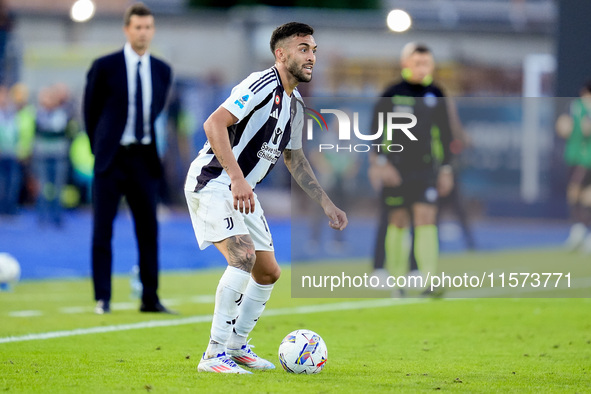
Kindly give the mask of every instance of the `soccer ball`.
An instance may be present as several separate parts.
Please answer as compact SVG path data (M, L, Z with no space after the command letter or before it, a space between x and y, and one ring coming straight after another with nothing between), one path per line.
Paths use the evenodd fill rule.
M281 342L278 353L280 362L285 371L290 373L305 374L315 374L321 372L325 365L327 360L327 348L323 339L316 333L310 330L302 329L289 333Z
M15 283L19 280L21 272L20 266L17 260L11 255L7 253L0 253L0 285L6 286L11 282Z

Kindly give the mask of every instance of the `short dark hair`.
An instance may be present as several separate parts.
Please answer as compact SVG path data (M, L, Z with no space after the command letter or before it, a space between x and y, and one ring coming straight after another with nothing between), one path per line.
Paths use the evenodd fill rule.
M153 15L151 11L145 4L139 2L131 5L126 11L124 15L124 26L129 26L131 20L131 16L135 15L140 16L151 16Z
M420 54L427 53L431 53L431 51L428 46L424 45L426 44L418 43L415 48L413 52L414 53L422 53Z
M408 42L403 48L401 52L401 60L404 60L403 61L412 55L416 53L423 54L431 54L431 52L430 48L426 45L421 43L413 42Z
M290 37L294 35L301 36L306 36L314 34L314 29L310 26L306 24L297 22L290 22L277 27L273 32L270 41L270 48L273 54L274 54L279 42L284 39Z

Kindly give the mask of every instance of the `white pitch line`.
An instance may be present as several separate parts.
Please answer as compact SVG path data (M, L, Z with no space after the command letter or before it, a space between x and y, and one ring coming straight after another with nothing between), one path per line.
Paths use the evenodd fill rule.
M76 314L92 312L95 307L89 306L71 306L59 308L59 312L65 314ZM138 302L118 302L111 304L111 310L132 310L138 308Z
M90 311L92 311L92 308L87 306L85 307L78 306L74 306L72 307L63 307L59 309L59 312L65 314L77 314L84 313Z
M198 295L196 296L192 296L188 298L170 298L162 300L164 304L171 306L180 305L186 302L193 303L214 303L215 296L211 295ZM67 307L63 307L59 308L59 312L65 314L73 314L88 313L93 311L93 307L89 306L71 306ZM132 310L138 308L138 302L116 302L111 304L111 310ZM15 317L19 317L42 316L41 311L39 314L33 315L20 314L21 311L10 312L10 316Z
M39 340L43 340L83 335L95 334L151 328L166 327L211 322L212 315L199 315L190 317L167 320L158 320L127 324L94 327L32 334L0 338L0 344L7 343ZM386 307L396 305L401 305L421 303L431 301L427 299L371 299L373 300L356 301L336 303L329 303L317 305L310 305L295 307L270 309L265 312L265 316L276 316L325 312L330 311Z
M195 303L214 303L215 299L215 296L213 295L196 295L198 296L193 296L189 298L189 301Z
M44 315L42 314L44 313L38 310L24 310L22 311L17 311L9 312L8 315L12 317L32 317Z

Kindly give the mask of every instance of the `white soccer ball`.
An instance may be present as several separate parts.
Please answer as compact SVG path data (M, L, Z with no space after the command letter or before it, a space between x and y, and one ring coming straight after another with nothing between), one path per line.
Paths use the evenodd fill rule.
M21 272L20 266L17 260L11 255L7 253L0 253L0 284L5 283L16 282L19 280Z
M286 372L300 374L315 374L321 372L325 365L327 360L327 348L323 339L316 333L310 330L304 329L291 332L287 335L280 344L278 353L280 363Z

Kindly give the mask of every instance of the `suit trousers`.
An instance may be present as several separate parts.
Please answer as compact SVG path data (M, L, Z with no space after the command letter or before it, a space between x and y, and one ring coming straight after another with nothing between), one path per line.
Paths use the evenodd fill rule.
M93 187L92 273L96 300L110 300L111 296L113 223L116 217L121 198L125 197L133 218L138 250L140 280L143 285L142 302L146 305L153 305L159 302L157 294L158 282L158 234L157 207L159 196L158 192L161 180L161 176L155 176L150 163L150 147L143 145L135 144L127 147L120 147L110 168L95 176Z

